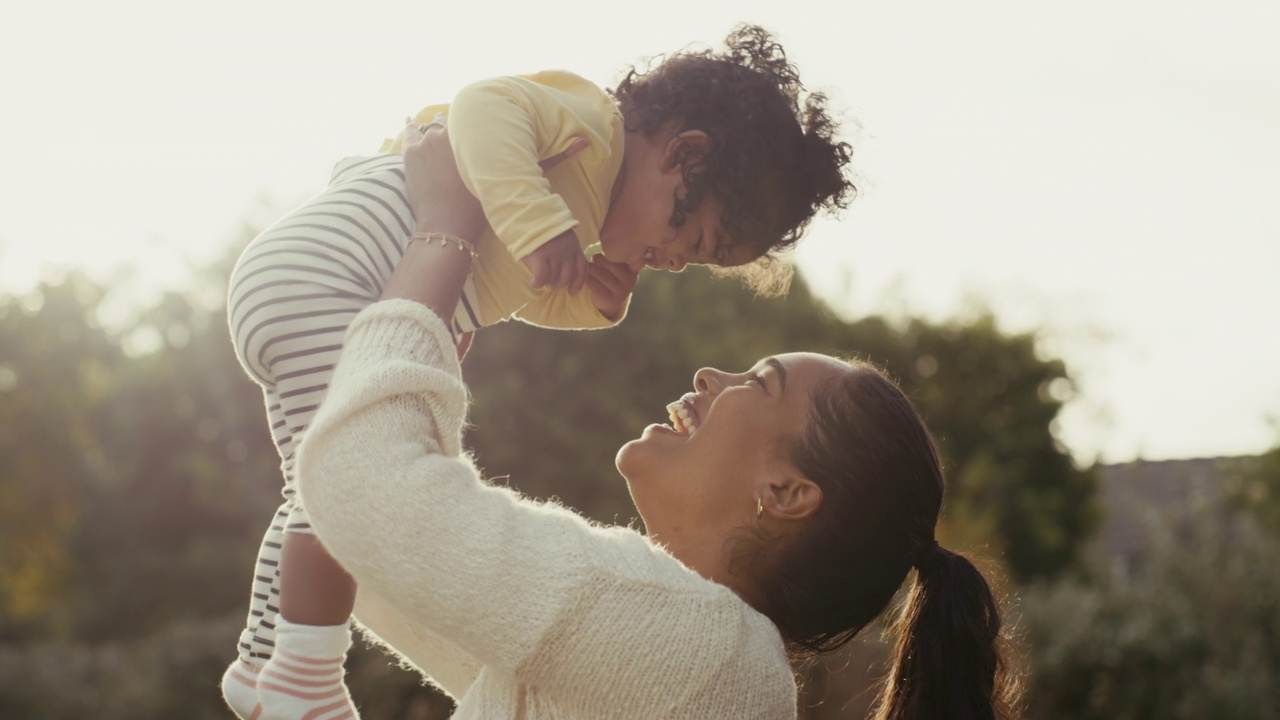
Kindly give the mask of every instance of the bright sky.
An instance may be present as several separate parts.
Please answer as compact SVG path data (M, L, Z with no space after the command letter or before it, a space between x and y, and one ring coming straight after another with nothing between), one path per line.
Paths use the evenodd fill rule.
M0 28L0 289L24 290L56 266L79 265L103 276L131 264L139 291L181 286L187 262L206 260L236 236L246 217L285 210L321 187L336 159L373 150L409 113L482 77L564 67L608 86L627 63L693 42L714 43L737 21L759 22L777 32L809 86L825 90L863 126L856 144L865 193L841 220L818 223L799 253L798 261L822 295L851 316L887 310L954 318L985 302L1008 330L1040 328L1046 350L1068 359L1082 390L1062 418L1058 435L1082 462L1259 452L1280 438L1267 417L1280 417L1280 7L1274 0L1078 0L1067 5L1024 2L725 2L654 0L646 3L382 2L331 4L232 0L213 4L75 1L7 6Z

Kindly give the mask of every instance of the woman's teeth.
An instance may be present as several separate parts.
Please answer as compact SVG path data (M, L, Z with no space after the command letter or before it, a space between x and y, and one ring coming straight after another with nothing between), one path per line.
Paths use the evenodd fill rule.
M697 427L697 423L683 402L677 401L668 405L667 409L674 428L676 431L690 436L696 432Z

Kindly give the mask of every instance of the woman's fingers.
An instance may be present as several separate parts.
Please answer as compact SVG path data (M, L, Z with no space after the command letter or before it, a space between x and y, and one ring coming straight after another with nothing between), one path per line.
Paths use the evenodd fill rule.
M478 239L485 229L485 219L479 203L466 188L459 174L442 115L423 127L407 128L403 153L406 181L406 190L419 230L430 232L444 232L468 239Z
M586 283L587 290L595 297L611 297L615 295L615 291L601 282L598 275L593 274L588 276Z
M609 261L601 252L591 258L592 268L605 275L620 286L634 284L639 273L631 270L626 264Z
M404 130L402 132L402 137L401 154L411 145L416 145L421 139L423 134L422 130L418 124L414 123L411 117L406 117L406 122Z
M588 282L594 284L598 289L606 291L611 294L615 293L620 289L621 284L617 276L606 267L595 259L602 256L597 253L592 259L588 266Z

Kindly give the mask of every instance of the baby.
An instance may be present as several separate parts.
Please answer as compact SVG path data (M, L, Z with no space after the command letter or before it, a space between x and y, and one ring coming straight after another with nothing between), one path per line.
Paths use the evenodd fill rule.
M240 637L239 656L222 678L224 698L240 718L355 718L357 713L343 682L343 662L351 641L349 622L356 586L315 538L294 489L295 451L324 395L350 320L378 297L408 242L439 242L476 255L473 270L450 324L463 352L474 330L512 318L552 329L610 328L622 320L641 268L678 271L693 263L734 269L762 289L785 278L775 254L792 246L816 212L843 207L853 188L845 176L850 147L833 139L834 126L820 94L805 95L795 70L769 33L746 25L729 34L726 51L677 52L643 74L632 69L611 92L563 70L486 80L464 88L450 105L426 107L415 122L446 122L462 179L482 205L491 230L479 239L417 233L405 192L399 139L384 144L384 154L339 162L326 189L250 242L232 274L228 303L232 339L245 370L263 387L271 431L283 461L285 500L261 543L247 625Z

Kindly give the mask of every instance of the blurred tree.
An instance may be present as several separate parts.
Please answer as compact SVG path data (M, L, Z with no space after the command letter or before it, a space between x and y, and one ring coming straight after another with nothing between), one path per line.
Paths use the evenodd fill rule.
M80 595L81 634L90 637L136 636L178 618L220 613L245 601L257 543L279 499L279 461L267 431L260 390L246 379L232 352L221 314L198 307L186 296L169 293L139 316L129 335L153 339L159 347L135 354L118 375L99 429L110 465L89 494L95 511L85 516L75 540L82 588L93 592ZM128 610L106 616L98 609L104 604Z
M97 324L92 313L103 291L80 275L71 275L59 282L44 283L25 295L0 297L0 426L5 429L0 435L0 639L63 628L70 619L58 601L72 583L78 569L71 551L71 540L82 518L92 510L84 495L85 481L103 462L103 447L96 437L92 416L103 408L111 389L111 377L124 362L117 344Z
M168 294L121 330L103 330L96 313L108 290L74 273L23 296L0 298L0 420L6 429L0 442L0 638L32 633L95 640L143 635L176 618L223 613L245 601L257 541L279 499L278 461L265 425L260 391L246 379L231 350L220 307L198 305L192 298L210 293ZM226 271L220 269L213 294L220 299Z
M1231 718L1237 720L1276 720L1280 715L1280 543L1241 512L1224 516L1220 508L1207 504L1186 509L1182 517L1156 518L1144 525L1147 538L1135 563L1116 563L1103 556L1091 558L1083 575L1033 587L1022 593L1022 625L1031 649L1031 719L1109 720Z
M1236 463L1235 471L1230 478L1227 489L1229 499L1237 506L1248 510L1263 527L1276 535L1280 535L1280 443L1259 457Z

